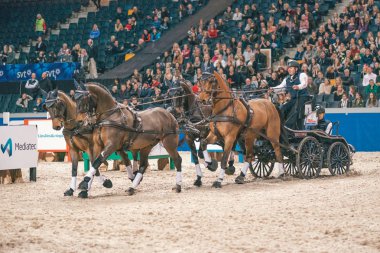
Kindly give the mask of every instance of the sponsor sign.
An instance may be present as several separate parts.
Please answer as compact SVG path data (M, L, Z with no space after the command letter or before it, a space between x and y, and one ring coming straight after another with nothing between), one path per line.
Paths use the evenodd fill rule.
M0 126L0 170L24 168L37 167L38 156L37 137L37 126Z
M53 129L52 126L52 120L48 119L48 120L39 119L41 120L25 120L25 125L37 125L38 127L38 136L37 134L38 142L38 151L43 152L68 152L68 148L65 141L62 131L62 129L58 131Z

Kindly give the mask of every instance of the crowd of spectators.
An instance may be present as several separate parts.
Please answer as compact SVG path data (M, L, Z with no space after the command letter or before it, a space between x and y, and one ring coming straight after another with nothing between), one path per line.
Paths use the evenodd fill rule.
M242 9L229 7L220 18L213 19L206 25L202 20L188 31L188 38L179 44L175 43L170 51L165 52L162 58L155 65L148 68L142 74L135 70L131 78L122 84L116 82L112 89L116 99L123 103L137 96L142 103L151 101L157 93L165 97L170 88L176 87L178 79L183 78L192 81L194 92L198 92L198 80L202 73L217 71L226 79L232 89L245 91L262 90L276 86L287 76L286 57L280 61L280 65L277 70L266 69L268 58L262 51L269 48L274 55L283 53L285 44L292 46L298 44L296 55L290 56L301 64L300 72L306 72L309 78L307 90L318 102L330 107L378 107L380 76L380 14L379 9L372 0L364 1L356 0L341 13L334 13L324 25L318 25L322 19L318 3L298 5L294 10L286 3L279 0L277 4L272 4L269 12L272 14L266 17L257 10L256 4L244 5ZM246 93L247 98L265 97L281 104L287 101L287 93L272 97L269 93ZM231 32L231 23L238 33L236 37L228 37ZM274 22L276 16L279 22Z

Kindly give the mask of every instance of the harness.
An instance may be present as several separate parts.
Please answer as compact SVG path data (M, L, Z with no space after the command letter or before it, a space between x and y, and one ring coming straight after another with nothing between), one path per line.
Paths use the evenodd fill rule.
M86 134L92 134L94 129L94 127L90 125L86 127L82 126L78 126L72 129L70 129L64 128L62 132L65 137L69 137L70 142L71 146L77 149L81 149L76 146L74 141L73 138L76 137L84 139L87 141Z

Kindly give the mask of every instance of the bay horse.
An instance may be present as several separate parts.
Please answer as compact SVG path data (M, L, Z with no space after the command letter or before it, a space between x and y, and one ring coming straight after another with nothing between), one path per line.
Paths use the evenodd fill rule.
M203 76L200 82L200 88L201 92L199 96L201 101L211 102L212 106L212 112L210 126L210 132L206 138L201 140L201 146L203 150L209 143L214 143L219 139L223 139L224 143L224 150L221 162L221 170L218 180L213 183L213 187L220 188L224 177L228 157L234 144L239 137L245 141L245 162L240 174L235 180L236 183L243 184L250 163L254 161L253 146L261 131L265 131L266 136L271 143L275 152L277 162L282 163L282 156L280 147L281 123L281 118L274 104L265 99L259 99L251 100L247 103L242 99L234 98L232 93L226 82L215 70L213 74L207 74Z
M76 99L78 116L76 121L82 121L87 119L89 115L94 115L99 132L99 137L95 145L101 146L101 152L92 163L91 169L85 176L83 180L79 185L79 189L86 190L90 186L90 182L100 164L106 160L109 155L118 150L140 150L140 166L138 172L133 181L132 186L126 191L129 196L135 194L136 188L139 184L148 165L148 156L152 148L160 141L173 160L177 171L175 191L181 193L182 175L181 166L182 160L177 151L179 135L179 126L173 115L162 108L152 108L137 113L128 107L116 102L107 88L100 84L96 83L86 83L86 91L76 91Z
M91 161L93 161L94 155L99 154L99 151L94 149L94 141L93 128L90 126L79 125L76 121L76 103L62 91L55 90L48 92L45 102L44 107L49 113L52 120L52 129L59 130L63 128L63 133L67 146L68 144L72 165L72 172L71 170L72 177L69 189L64 192L64 196L73 196L74 191L76 190L77 172L78 162L81 150L85 152L89 155ZM98 170L97 170L95 175L105 188L111 188L112 184L111 180L107 179L103 176L101 176ZM132 170L131 163L127 156L121 155L127 167L127 172ZM78 197L87 197L87 191L81 191Z
M202 103L192 90L192 84L186 80L179 80L180 87L179 92L175 93L175 97L173 99L173 109L170 111L173 113L184 129L185 136L185 140L189 147L192 155L195 166L197 178L194 182L194 185L199 187L203 184L201 180L203 175L201 167L199 162L199 158L205 160L205 167L212 171L216 171L218 163L215 159L211 159L207 151L199 147L199 151L197 153L195 142L196 140L200 140L206 138L210 130L207 120L212 115L212 109L211 104L206 104ZM232 151L229 162L229 165L226 169L226 174L232 175L235 171L234 162L234 155ZM191 131L193 127L198 131Z

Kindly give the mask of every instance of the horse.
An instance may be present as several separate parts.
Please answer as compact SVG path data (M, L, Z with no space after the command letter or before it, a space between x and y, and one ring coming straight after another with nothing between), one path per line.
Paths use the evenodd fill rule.
M189 147L192 155L195 166L197 178L194 182L194 185L199 187L203 185L201 180L203 175L201 167L199 163L199 158L205 160L205 167L212 171L216 171L217 167L217 161L213 159L209 160L205 159L210 157L208 154L207 150L202 150L201 146L197 152L195 144L195 140L200 140L206 138L210 130L207 120L212 115L212 108L210 104L205 104L201 103L198 97L193 92L191 83L186 80L180 80L179 82L180 86L173 99L173 107L171 111L175 116L184 130L185 136L185 140ZM234 155L231 151L229 165L226 170L226 174L230 175L234 174L235 169L234 164Z
M48 92L44 107L49 113L52 120L52 127L56 130L61 130L63 126L63 134L67 145L68 145L72 163L72 177L69 189L64 192L64 196L73 196L76 187L77 175L77 170L80 151L85 151L89 156L91 160L100 152L94 148L94 137L97 137L93 133L93 128L90 126L86 126L80 125L75 121L76 117L76 103L63 92L56 90ZM112 181L100 175L98 169L95 174L99 181L105 188L112 188ZM132 171L131 163L127 156L121 154L122 157L127 167L127 171ZM78 196L81 197L86 197L87 193L86 191L81 191Z
M242 99L234 98L232 93L226 82L215 70L213 74L204 74L201 79L200 84L200 88L201 92L199 96L200 100L204 102L211 102L212 106L212 113L210 125L210 131L207 137L201 140L201 145L202 149L206 148L208 143L214 143L219 139L223 139L224 145L224 150L221 162L221 168L218 180L213 183L213 187L220 188L224 177L228 157L234 144L239 137L244 140L245 150L245 162L240 174L234 181L238 184L243 184L248 169L250 164L254 159L253 148L256 140L264 129L266 137L270 142L275 152L276 161L282 164L283 161L280 147L281 123L281 117L275 105L266 99L259 99L251 100L247 103Z
M99 131L99 137L95 146L102 145L101 152L92 163L91 168L79 185L79 189L86 190L90 186L90 182L101 163L106 160L109 155L118 150L124 149L129 150L140 150L140 166L131 186L126 191L128 195L132 195L136 193L136 189L140 182L148 164L148 156L152 148L157 144L161 142L173 160L177 171L176 178L176 184L174 189L177 193L181 192L182 176L182 172L181 168L182 160L177 151L179 135L179 126L173 115L162 108L153 108L139 112L135 112L127 106L125 106L116 102L107 88L100 84L96 83L86 83L86 91L76 91L76 99L78 116L76 121L82 121L87 119L89 115L94 115Z

